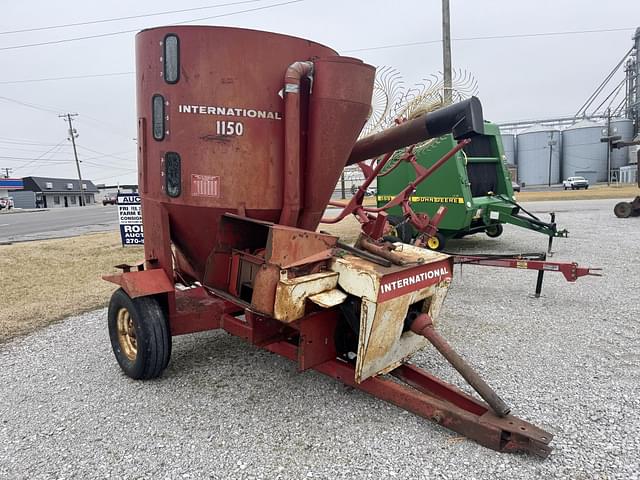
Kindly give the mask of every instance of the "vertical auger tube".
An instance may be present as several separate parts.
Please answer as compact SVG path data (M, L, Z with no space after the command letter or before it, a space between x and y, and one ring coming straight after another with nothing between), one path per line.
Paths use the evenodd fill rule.
M301 208L301 162L300 153L301 149L300 108L300 87L302 78L312 76L314 67L312 62L300 61L290 65L286 71L285 75L283 92L285 104L284 121L285 119L284 139L283 184L283 207L280 218L279 223L288 226L296 226Z
M475 97L471 98L437 110L378 133L363 138L356 143L347 162L347 166L411 145L433 138L452 133L456 140L468 138L484 133L482 107L479 99Z

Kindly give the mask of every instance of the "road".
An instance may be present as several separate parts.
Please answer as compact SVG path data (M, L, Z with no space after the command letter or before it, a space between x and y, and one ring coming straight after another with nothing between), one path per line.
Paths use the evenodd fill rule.
M25 213L0 213L0 244L6 243L67 237L80 235L86 233L108 231L118 229L117 206L105 206L97 205L81 208L66 208L54 209ZM525 208L539 209L546 207L545 202L525 203ZM335 215L336 209L329 207L329 216ZM556 204L556 208L564 205L568 207L569 203L560 202ZM577 209L582 208L587 205L578 203ZM561 216L557 224L561 225Z
M98 205L81 208L64 208L18 213L0 213L0 244L7 243L68 237L94 232L110 231L118 229L118 221L117 206L107 206Z
M118 227L117 206L107 206L97 205L95 206L54 209L25 213L0 214L0 243L4 243L74 236L86 233L113 230Z

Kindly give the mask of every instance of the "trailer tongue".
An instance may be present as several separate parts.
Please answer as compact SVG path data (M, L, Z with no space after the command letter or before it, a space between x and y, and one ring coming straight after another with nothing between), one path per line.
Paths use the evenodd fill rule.
M139 142L139 172L145 234L145 262L135 266L121 266L123 272L103 277L120 286L110 301L108 319L112 347L121 369L131 378L144 379L160 376L170 360L172 336L219 328L260 347L295 361L300 372L311 368L453 430L495 450L548 456L553 435L509 414L510 409L434 328L452 277L453 258L405 244L400 248L378 240L387 226L385 209L351 209L362 220L364 233L354 247L342 244L336 236L315 232L344 166L452 131L458 143L439 163L443 163L483 130L481 103L474 97L355 143L368 115L375 69L357 59L341 57L328 47L294 37L232 28L178 26L144 30L136 38ZM485 401L480 401L407 362L412 354L430 344L453 365ZM432 217L412 211L408 198L420 179L411 182L393 202L424 231L435 232L444 210ZM434 169L417 171L419 177L428 177Z

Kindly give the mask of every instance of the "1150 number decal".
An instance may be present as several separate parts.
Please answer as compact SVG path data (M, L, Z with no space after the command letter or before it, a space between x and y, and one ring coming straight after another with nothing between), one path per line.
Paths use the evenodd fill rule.
M217 120L216 123L216 135L235 136L242 136L244 132L244 126L242 122Z

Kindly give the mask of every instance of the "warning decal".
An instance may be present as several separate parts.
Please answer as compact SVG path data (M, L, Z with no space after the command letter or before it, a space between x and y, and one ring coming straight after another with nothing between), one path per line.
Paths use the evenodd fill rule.
M191 177L191 196L201 196L219 198L220 194L220 176L215 176L192 174Z

